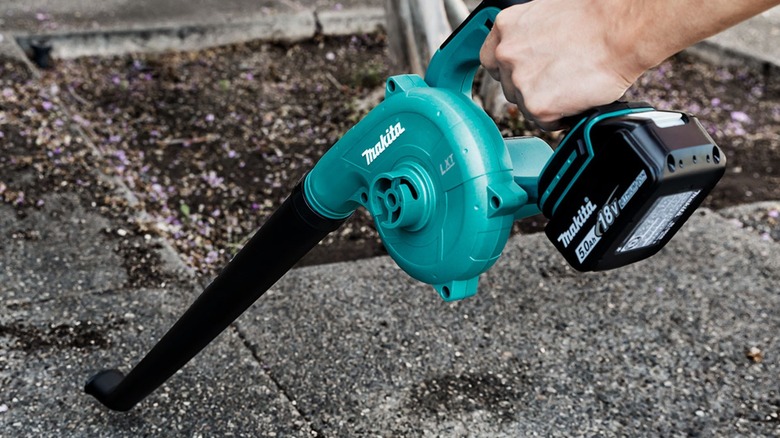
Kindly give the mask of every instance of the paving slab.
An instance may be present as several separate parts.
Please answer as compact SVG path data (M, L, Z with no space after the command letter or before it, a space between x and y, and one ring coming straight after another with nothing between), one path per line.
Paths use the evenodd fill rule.
M215 341L194 365L185 367L158 392L153 400L128 413L112 413L83 392L83 384L99 369L117 367L127 372L173 323L200 290L193 282L172 282L159 288L133 288L127 286L128 275L115 239L108 237L106 229L116 230L116 224L81 204L78 196L66 194L47 198L43 208L21 214L5 204L0 205L0 405L0 437L49 436L104 436L121 437L186 435L191 436L312 436L309 424L261 368L259 363L234 330L229 330Z
M760 239L718 215L703 209L657 257L621 270L583 275L569 269L541 234L513 237L498 264L481 279L479 295L460 303L442 303L433 290L410 279L387 258L301 269L290 273L238 323L270 374L318 429L328 436L694 436L775 435L780 433L780 367L778 361L780 322L780 261L775 243Z
M116 249L116 243L108 240L105 230L111 228L108 220L92 212L85 211L76 196L50 196L46 198L47 209L32 210L25 218L20 218L15 210L7 205L0 205L0 282L4 291L0 296L0 305L14 303L45 300L68 294L88 292L102 292L127 282L127 275Z
M180 295L168 290L126 290L97 294L74 295L47 301L3 307L0 317L0 384L3 389L0 399L0 436L13 437L109 436L115 437L162 436L312 436L307 423L263 371L238 336L232 331L222 335L193 366L187 366L158 391L153 399L126 413L111 412L83 392L83 385L92 374L105 367L119 367L126 372L164 332L182 310Z

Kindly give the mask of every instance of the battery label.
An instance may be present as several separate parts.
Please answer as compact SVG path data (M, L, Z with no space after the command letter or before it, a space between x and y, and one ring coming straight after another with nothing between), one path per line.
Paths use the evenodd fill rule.
M617 251L619 253L635 250L652 246L661 241L678 220L684 213L701 190L695 190L662 197L657 200L643 219Z
M601 240L601 236L596 234L596 228L594 225L589 231L582 241L576 248L576 255L579 262L582 263L590 254L597 243Z
M589 256L595 246L614 223L622 211L647 179L646 170L642 170L618 200L613 200L611 195L603 208L599 211L597 223L591 228L575 250L576 258L581 264ZM615 191L618 191L616 186Z

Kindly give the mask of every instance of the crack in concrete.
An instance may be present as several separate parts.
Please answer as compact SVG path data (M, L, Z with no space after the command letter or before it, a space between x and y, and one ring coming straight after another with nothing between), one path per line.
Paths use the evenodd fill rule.
M299 408L295 398L291 395L287 389L270 371L263 368L263 362L257 349L249 340L247 335L243 332L237 324L233 323L230 327L232 328L244 345L250 352L253 357L260 367L264 375L272 381L281 395L287 400L294 410L305 422L308 427L311 436L322 437L326 436L323 431L314 426L311 418Z

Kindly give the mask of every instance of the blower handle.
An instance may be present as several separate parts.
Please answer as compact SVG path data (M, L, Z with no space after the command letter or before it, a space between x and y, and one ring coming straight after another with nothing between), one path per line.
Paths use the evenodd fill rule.
M480 64L479 54L482 46L499 12L508 7L529 2L532 0L483 0L438 49L430 61L425 77L425 82L432 87L446 88L460 91L470 97L474 76Z
M496 17L502 10L515 5L527 3L533 0L483 0L447 39L440 47L432 58L425 76L425 82L432 87L446 88L459 91L470 97L473 84L473 79L480 64L479 54L482 46L495 21ZM617 101L612 103L589 109L581 113L566 117L561 120L561 125L568 128L572 128L584 121L603 114L629 108L650 106L644 102L629 102Z
M197 354L247 309L297 262L328 234L338 228L345 221L324 218L312 210L305 200L299 183L289 197L197 299L186 312L142 360L126 377L117 370L104 370L92 377L85 386L85 391L112 410L127 411L152 392Z

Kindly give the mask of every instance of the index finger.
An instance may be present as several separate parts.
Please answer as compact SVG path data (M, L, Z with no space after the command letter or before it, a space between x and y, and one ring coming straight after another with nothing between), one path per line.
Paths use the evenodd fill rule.
M500 40L497 30L493 29L488 34L480 50L480 61L482 65L494 79L499 80L499 69L495 54L496 49Z

